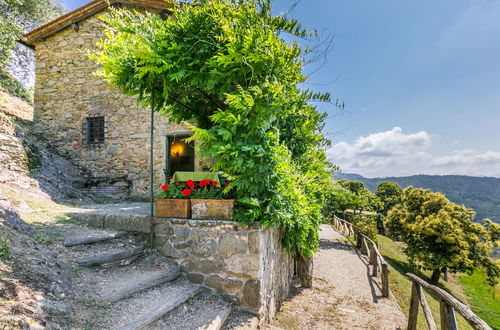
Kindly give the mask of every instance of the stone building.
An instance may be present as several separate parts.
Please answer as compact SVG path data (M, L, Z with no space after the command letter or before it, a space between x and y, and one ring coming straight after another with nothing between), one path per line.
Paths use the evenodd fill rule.
M170 5L162 0L95 0L24 35L24 42L35 48L36 76L34 93L35 111L34 116L38 132L53 144L55 150L89 172L91 176L88 187L92 191L105 195L116 196L124 193L133 197L146 197L149 189L150 111L141 107L134 97L124 95L117 90L109 87L106 82L94 74L98 67L96 63L88 58L88 52L96 48L96 44L103 36L103 24L98 17L112 7L156 12L167 16ZM167 118L156 114L154 140L155 190L159 187L166 177L178 170L190 171L197 170L206 170L204 163L195 152L194 146L186 143L182 140L191 133L182 126L169 123Z

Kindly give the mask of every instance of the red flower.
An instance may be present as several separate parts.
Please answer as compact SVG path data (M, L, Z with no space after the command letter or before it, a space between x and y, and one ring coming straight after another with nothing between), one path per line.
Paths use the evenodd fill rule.
M175 184L179 184L179 181L175 181Z
M186 188L184 190L183 188L182 194L185 196L190 196L191 194L191 190Z
M190 180L189 179L186 183L186 184L190 189L194 189L195 185L194 181Z
M202 181L198 183L199 187L203 188L205 186L203 181Z
M211 184L213 187L216 187L218 183L216 182L218 181L212 181Z
M166 184L165 184L160 188L164 191L165 191L169 189L169 186Z
M159 264L154 265L157 267L161 267L161 265Z
M169 176L170 181L173 177L174 176Z
M224 183L223 186L225 189L228 185L228 183Z

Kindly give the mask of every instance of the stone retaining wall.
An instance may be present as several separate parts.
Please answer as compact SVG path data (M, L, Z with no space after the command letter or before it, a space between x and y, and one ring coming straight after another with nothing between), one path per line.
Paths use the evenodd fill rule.
M229 221L171 219L156 218L154 227L155 237L155 245L162 254L173 259L181 265L183 270L192 281L216 291L229 301L259 315L262 321L273 317L279 306L288 294L293 274L293 259L289 253L281 247L281 234L279 230L272 228L262 228L257 222L248 226Z

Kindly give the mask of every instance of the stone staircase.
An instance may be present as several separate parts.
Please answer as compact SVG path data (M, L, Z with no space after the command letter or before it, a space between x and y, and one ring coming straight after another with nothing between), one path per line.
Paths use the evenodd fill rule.
M90 236L71 238L62 243L66 248L73 267L75 302L75 318L82 327L88 329L121 329L125 330L140 329L219 329L223 326L232 310L231 305L215 294L189 281L181 274L180 267L157 253L145 248L144 235L120 232L100 232Z

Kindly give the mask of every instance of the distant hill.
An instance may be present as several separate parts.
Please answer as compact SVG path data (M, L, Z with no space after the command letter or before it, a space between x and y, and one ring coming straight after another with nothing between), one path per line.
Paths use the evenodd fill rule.
M461 204L476 211L476 221L481 222L483 218L488 218L500 224L500 178L488 177L479 177L456 175L447 175L443 176L437 175L417 175L402 177L367 178L357 174L341 173L337 173L336 177L340 179L357 180L363 182L368 189L373 192L376 190L378 184L383 181L388 181L397 183L403 188L410 186L429 189L436 192L441 192L454 203Z

